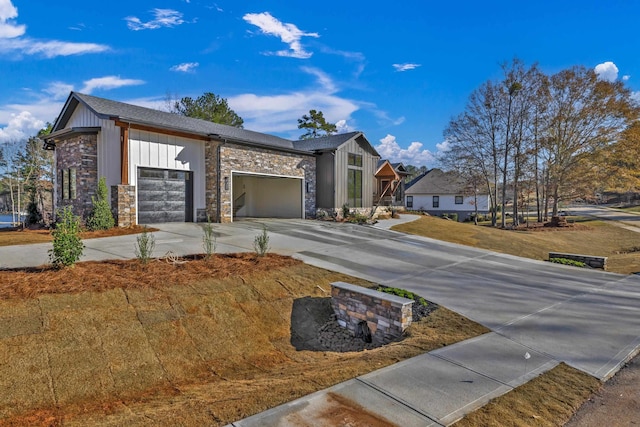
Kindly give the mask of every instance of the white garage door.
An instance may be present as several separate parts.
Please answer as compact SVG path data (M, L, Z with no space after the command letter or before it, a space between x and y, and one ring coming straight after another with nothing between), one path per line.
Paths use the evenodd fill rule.
M243 217L270 218L304 218L303 191L303 179L297 178L237 173L232 174L233 213L234 219Z

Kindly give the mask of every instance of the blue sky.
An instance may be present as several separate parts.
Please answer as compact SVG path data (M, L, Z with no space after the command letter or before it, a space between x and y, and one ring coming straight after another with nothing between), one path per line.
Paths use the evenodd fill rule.
M443 146L443 131L451 118L462 112L469 94L485 80L500 78L500 64L516 56L530 64L537 61L544 72L553 73L576 64L599 70L603 78L624 80L633 91L640 91L640 34L637 30L640 1L449 1L409 0L396 2L327 0L320 2L214 0L181 0L88 2L84 1L0 0L0 143L31 136L48 121L53 123L70 90L166 110L166 100L212 92L228 99L230 105L245 121L245 128L294 139L303 133L297 129L297 119L312 109L322 110L329 121L337 123L342 131L361 130L384 157L407 164L434 166L434 157Z

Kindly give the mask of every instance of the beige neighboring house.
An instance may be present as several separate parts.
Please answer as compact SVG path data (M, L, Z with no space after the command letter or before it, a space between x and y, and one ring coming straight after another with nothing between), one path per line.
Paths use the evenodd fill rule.
M480 214L489 214L489 194L484 191L476 193L457 172L446 172L436 168L428 171L412 180L407 186L405 193L405 207L409 210L423 211L433 215L440 216L444 214L458 214L458 220L463 221L471 218L476 211Z

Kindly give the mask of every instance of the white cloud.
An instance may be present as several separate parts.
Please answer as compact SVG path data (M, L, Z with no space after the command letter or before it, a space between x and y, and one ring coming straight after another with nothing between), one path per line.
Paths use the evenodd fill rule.
M73 85L62 82L53 82L47 87L42 90L56 100L63 100L67 98L71 91L73 91Z
M53 40L47 41L40 41L28 38L19 38L21 39L0 40L0 52L20 51L25 54L32 55L40 54L46 58L53 58L59 56L67 56L91 53L97 53L106 51L110 49L108 46L99 44L89 43L76 43Z
M340 119L342 120L338 120L335 124L337 129L337 133L346 133L351 132L355 130L352 126L348 125L346 120L344 119Z
M608 61L597 65L594 69L595 72L601 80L610 81L608 82L613 82L617 79L618 75L618 68L612 61Z
M289 133L295 138L302 132L297 129L297 119L306 114L312 109L321 110L328 122L335 123L344 117L348 117L360 108L356 102L333 95L328 95L320 91L307 91L276 95L262 96L254 94L245 94L229 97L228 100L230 107L244 119L246 128L260 132L273 133Z
M403 72L405 71L412 70L421 66L421 64L409 63L404 63L402 64L392 64L392 65L398 73L399 72Z
M623 81L627 81L632 77L629 75L624 75L622 78Z
M283 23L271 15L267 12L261 13L252 13L246 14L242 17L247 22L256 26L260 29L263 34L276 36L280 38L282 42L289 45L289 50L283 50L266 53L274 55L306 59L312 56L312 53L305 50L300 42L303 37L310 37L319 38L318 33L306 33L297 28L294 24L288 23Z
M125 17L124 19L127 23L128 28L135 31L150 29L157 29L163 27L173 27L184 23L183 16L181 12L171 9L164 9L156 8L151 11L154 15L154 19L147 22L142 22L138 17L132 16Z
M388 134L380 140L380 144L374 147L383 159L387 159L393 162L402 162L406 165L409 164L417 166L423 166L432 167L436 164L439 154L448 149L448 144L446 141L437 145L438 152L435 153L425 148L424 150L422 142L412 142L408 148L402 148L398 143L395 136Z
M44 127L45 123L44 121L37 119L28 111L22 111L19 113L13 113L5 127L0 127L0 143L25 140L31 136L36 135L38 131Z
M196 67L200 66L198 62L191 62L187 63L182 63L178 65L172 66L170 69L170 71L189 73L190 73L194 72Z
M321 70L313 67L301 67L301 70L316 77L318 82L324 89L330 93L335 93L337 90L336 86L330 76Z
M0 0L0 38L13 38L21 36L26 32L26 26L22 25L17 25L12 22L19 15L16 7L12 4L11 0Z
M104 76L106 77L94 78L83 82L84 85L80 91L84 93L88 94L92 93L95 89L112 89L121 87L125 86L140 85L145 83L145 81L136 79L123 79L117 76Z
M100 52L109 50L109 46L92 43L77 43L54 40L38 40L27 37L23 37L26 32L26 26L22 25L17 25L12 22L18 15L17 10L13 5L10 0L0 0L0 53L8 53L15 52L30 55L34 55L38 54L48 58Z

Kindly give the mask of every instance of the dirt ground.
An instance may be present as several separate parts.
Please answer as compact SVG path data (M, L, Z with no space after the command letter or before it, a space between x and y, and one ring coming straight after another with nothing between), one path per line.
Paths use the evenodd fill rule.
M85 262L64 270L48 268L0 272L0 391L0 426L47 425L83 426L92 425L224 425L305 395L430 350L485 333L487 329L441 307L421 321L413 324L404 339L376 349L356 352L334 352L321 348L316 332L327 320L330 282L343 281L372 287L372 283L309 266L291 258L274 255L260 257L250 254L216 256L209 261L199 258L153 261L144 267L137 261ZM347 402L342 402L345 417L354 417L358 410ZM370 420L375 425L384 425L384 420Z
M586 402L582 405L575 415L565 426L570 427L630 426L640 425L640 361L637 357L630 362L612 378L596 393Z

